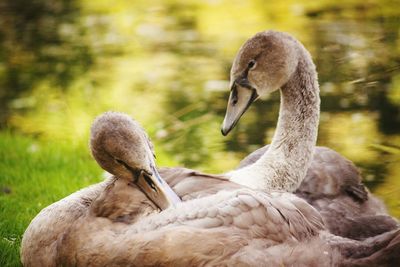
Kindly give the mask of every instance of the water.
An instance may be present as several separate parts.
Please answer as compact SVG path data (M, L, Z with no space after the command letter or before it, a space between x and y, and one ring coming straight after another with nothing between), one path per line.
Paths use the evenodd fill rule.
M89 125L96 114L111 109L127 112L141 122L152 137L163 165L183 165L207 171L220 172L231 169L247 154L271 140L278 114L279 96L276 92L266 100L256 102L243 117L235 130L227 137L222 137L219 131L226 105L230 65L240 45L256 32L267 29L275 29L289 32L303 42L312 55L318 69L322 103L318 144L331 147L350 159L361 169L364 180L372 191L383 198L394 215L400 216L400 22L399 1L317 1L283 1L269 5L261 1L164 1L95 1L35 1L35 9L21 9L25 4L21 1L6 1L0 5L1 18L0 23L2 53L0 59L0 99L2 103L1 126L52 140L86 141Z

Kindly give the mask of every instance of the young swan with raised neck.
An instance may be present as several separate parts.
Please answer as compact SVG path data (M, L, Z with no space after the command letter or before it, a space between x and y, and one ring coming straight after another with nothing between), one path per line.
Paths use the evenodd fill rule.
M93 156L98 163L103 169L112 174L118 179L122 179L129 184L134 184L157 206L163 210L180 202L180 199L164 180L160 176L156 168L153 147L145 132L139 124L133 120L126 114L114 112L107 112L97 117L94 122L91 129L90 145Z
M274 91L280 89L281 95L281 101L278 124L270 148L257 162L244 168L227 173L231 181L253 188L268 190L275 190L292 191L296 190L304 178L307 170L310 166L317 137L320 101L316 69L310 55L301 43L286 33L271 31L258 33L244 44L240 49L234 61L231 71L231 91L226 113L221 130L223 135L227 135L250 105L259 97L264 97Z

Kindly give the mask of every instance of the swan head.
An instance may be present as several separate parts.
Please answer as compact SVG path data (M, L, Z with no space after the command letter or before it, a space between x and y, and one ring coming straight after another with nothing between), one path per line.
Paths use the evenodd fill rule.
M285 33L273 31L264 31L257 34L245 42L240 49L235 58L231 69L230 78L230 84L231 92L229 97L227 109L221 130L223 135L227 135L234 127L241 117L252 103L260 97L264 97L274 91L286 84L297 68L298 60L298 42L292 37Z
M156 169L154 152L152 144L141 126L127 115L122 113L112 112L106 112L95 119L91 128L90 145L93 157L103 169L112 174L117 178L126 180L128 184L134 184L152 201L162 210L174 205L181 201L175 193L161 177Z

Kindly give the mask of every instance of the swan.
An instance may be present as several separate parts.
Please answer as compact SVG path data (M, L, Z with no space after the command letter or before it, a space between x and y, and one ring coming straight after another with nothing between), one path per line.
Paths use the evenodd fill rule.
M293 191L298 195L306 199L321 212L328 227L333 233L354 238L363 238L397 228L397 222L387 215L384 205L369 193L362 183L359 173L354 165L334 151L323 147L314 148L316 143L320 108L319 89L316 68L309 53L302 44L288 34L274 31L265 31L257 34L243 44L234 60L231 70L231 89L225 117L221 129L222 135L227 135L254 101L280 89L281 101L278 121L275 133L270 145L251 154L240 164L239 168L227 173L231 181L255 189ZM357 225L360 231L351 229ZM355 225L354 220L360 223ZM364 228L359 227L361 223Z
M303 200L290 193L284 192L265 193L244 188L229 182L234 187L214 194L200 193L206 195L182 203L178 202L158 214L159 206L167 206L162 202L169 203L168 197L158 197L159 201L157 205L143 187L131 182L140 172L130 171L133 167L144 170L155 169L151 144L141 128L125 115L116 113L107 113L96 119L92 128L91 145L93 156L104 169L115 174L109 180L84 190L93 194L84 194L80 191L59 202L57 208L68 207L72 210L79 197L85 206L79 214L66 210L65 215L70 212L72 216L64 216L64 229L54 228L53 224L45 218L36 222L48 230L40 234L55 237L50 244L42 235L40 240L35 239L31 231L31 239L27 238L28 228L22 243L21 255L24 266L124 266L128 265L139 266L154 265L173 266L177 265L194 266L207 264L218 265L265 265L274 266L300 264L325 264L329 266L341 262L352 262L357 263L360 259L345 258L341 255L356 250L362 246L365 255L358 255L363 261L375 262L367 258L374 254L383 264L388 257L382 259L377 248L391 250L399 232L389 233L382 237L361 243L328 235L323 238L324 227L320 214ZM44 210L52 210L55 215L60 214L53 209L56 203ZM136 158L138 151L146 154ZM158 191L165 195L167 191Z

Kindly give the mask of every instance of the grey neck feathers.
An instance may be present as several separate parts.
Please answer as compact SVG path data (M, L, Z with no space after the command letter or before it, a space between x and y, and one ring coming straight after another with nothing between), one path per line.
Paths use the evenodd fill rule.
M303 48L301 52L301 56L296 70L290 79L281 89L281 102L279 116L276 131L269 149L258 161L251 165L233 172L229 173L232 181L252 187L267 190L275 190L292 191L296 190L304 178L311 162L316 141L318 128L320 99L319 98L319 89L315 67L308 52Z

